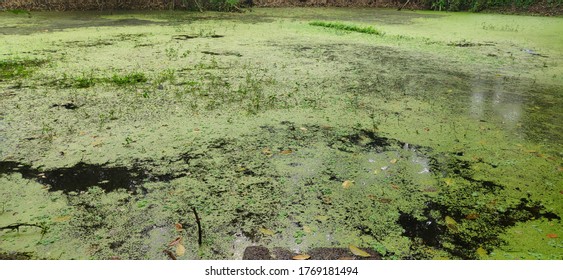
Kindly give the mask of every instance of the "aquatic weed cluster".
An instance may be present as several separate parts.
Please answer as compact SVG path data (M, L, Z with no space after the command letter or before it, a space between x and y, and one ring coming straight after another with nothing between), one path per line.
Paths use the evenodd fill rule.
M35 68L44 64L49 61L43 59L27 58L13 58L0 60L0 81L13 79L18 78L23 78L27 77L32 73Z
M382 35L385 34L381 31L377 29L372 26L359 26L351 24L348 24L340 22L332 22L316 21L312 21L308 24L314 26L319 26L334 29L346 31L350 31L354 32L370 34L378 35Z

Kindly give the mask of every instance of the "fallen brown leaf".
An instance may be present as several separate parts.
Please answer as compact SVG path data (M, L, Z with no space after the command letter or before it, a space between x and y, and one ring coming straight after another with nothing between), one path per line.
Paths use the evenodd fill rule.
M476 250L477 257L478 255L481 258L483 258L487 256L488 254L486 250L484 248L480 247Z
M177 260L176 256L169 250L163 250L163 254L164 252L169 258L173 260Z
M261 152L265 155L269 156L273 155L272 154L271 150L267 147L265 148L263 148Z
M183 228L182 224L178 223L175 223L176 232L177 231L182 231L183 229Z
M182 238L183 237L179 236L177 237L167 245L170 247L174 246L180 243L182 239Z
M456 221L451 217L450 216L446 216L445 219L445 223L448 228L449 229L454 232L457 232L458 230L458 225Z
M302 254L294 256L291 258L294 260L306 260L310 258L312 256L305 254Z
M264 228L260 228L259 231L260 232L265 235L268 236L274 235L276 233L272 230Z
M393 200L389 198L378 198L378 201L381 203L387 204L391 202Z
M480 216L476 213L471 213L467 215L466 215L465 219L470 220L474 220L478 218Z
M343 188L347 189L349 188L353 185L354 181L348 180L347 180L343 182L342 185Z
M53 221L56 222L63 222L67 221L71 219L71 216L67 215L68 216L61 216L53 218Z
M103 143L103 142L100 138L99 140L93 141L91 145L94 147L98 147L102 145Z
M280 154L287 155L292 153L293 151L289 149L288 150L284 150L280 152Z
M178 256L182 256L184 255L186 250L184 246L181 244L177 244L176 249L176 255Z
M371 255L365 251L362 250L355 246L351 244L350 243L349 248L352 253L353 254L357 256L364 257L370 257Z

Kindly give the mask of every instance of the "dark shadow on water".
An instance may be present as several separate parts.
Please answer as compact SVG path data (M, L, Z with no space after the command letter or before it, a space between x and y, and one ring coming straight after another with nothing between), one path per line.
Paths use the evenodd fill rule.
M0 175L11 173L20 173L23 178L33 180L48 186L50 191L63 191L63 193L86 191L91 187L97 186L109 192L121 189L137 192L140 186L145 182L163 181L165 182L183 176L169 174L159 175L155 175L144 169L137 167L124 167L120 166L114 167L102 165L89 164L81 162L72 167L59 168L51 170L41 171L30 166L12 161L4 161L0 163Z
M465 107L466 114L477 120L499 124L502 128L525 139L540 142L550 142L556 144L561 144L561 123L563 123L563 116L560 112L563 105L562 101L558 97L563 89L561 87L538 84L532 80L509 78L492 78L474 77L467 86L466 95L458 100L463 103L459 105Z
M62 168L44 172L43 175L39 175L36 180L41 183L50 186L50 190L67 192L71 190L78 191L85 191L90 187L96 185L107 191L113 191L122 188L130 190L135 188L136 185L142 182L143 174L142 170L131 170L125 167L106 167L97 165L86 164L82 162L70 168Z
M426 221L420 221L411 215L405 213L401 213L398 222L405 230L403 235L412 238L420 238L425 245L433 247L440 247L440 234L445 231L444 227L439 225L435 219L428 217Z
M538 201L532 201L527 198L521 198L519 203L514 204L503 211L489 206L470 208L473 206L461 205L455 200L469 196L461 191L454 191L441 194L441 198L434 201L427 201L422 220L408 213L401 213L398 222L404 229L403 235L412 239L414 244L431 247L449 252L452 256L462 259L478 259L476 252L480 247L488 251L507 243L500 237L503 232L521 222L540 219L557 220L562 219L556 214L549 211ZM505 187L497 184L494 189L490 189L490 182L473 180L469 191L479 190L494 193ZM445 220L449 218L456 221L456 225L448 225ZM411 258L418 259L423 259L427 256L414 254ZM467 210L473 213L468 215Z

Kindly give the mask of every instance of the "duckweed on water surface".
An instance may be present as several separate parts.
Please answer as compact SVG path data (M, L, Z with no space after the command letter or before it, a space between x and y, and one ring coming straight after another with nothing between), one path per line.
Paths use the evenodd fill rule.
M383 259L561 259L562 174L561 84L563 19L557 18L342 9L300 9L298 15L286 9L256 9L253 13L239 14L161 12L104 14L96 13L35 13L31 18L6 15L0 19L5 25L0 54L0 258L65 259L237 259L250 256L244 249L251 248L278 258L307 253L313 260L345 255L350 244ZM310 21L345 22L362 26L377 26L386 36L334 31L309 25Z

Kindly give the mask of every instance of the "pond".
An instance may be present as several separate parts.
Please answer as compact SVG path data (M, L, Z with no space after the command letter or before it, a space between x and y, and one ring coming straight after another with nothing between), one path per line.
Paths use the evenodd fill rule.
M313 259L561 259L563 196L562 123L563 19L483 14L398 11L383 9L261 9L245 13L126 12L32 13L32 17L4 13L0 19L0 106L0 259L289 259L307 254ZM332 24L309 25L312 21Z

